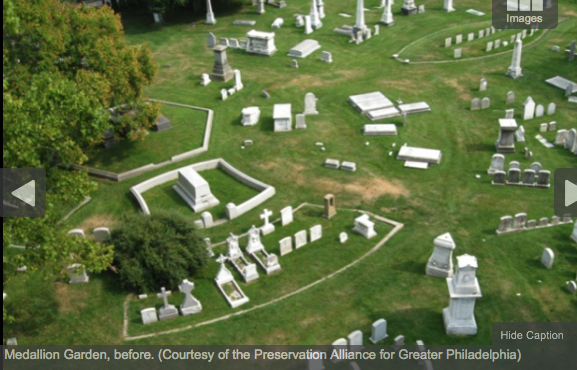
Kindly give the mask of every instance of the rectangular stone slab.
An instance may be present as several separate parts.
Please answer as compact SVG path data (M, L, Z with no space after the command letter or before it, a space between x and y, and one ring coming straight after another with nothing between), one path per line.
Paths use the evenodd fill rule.
M398 160L408 161L423 162L438 164L441 162L442 155L440 150L420 148L414 147L402 146L397 157Z
M415 103L403 104L398 106L399 110L403 113L403 112L407 114L417 113L430 112L431 110L429 106L426 102L419 102Z
M370 111L377 110L385 108L393 107L393 103L384 95L380 92L376 91L378 92L373 92L364 94L349 96L348 101L350 104L362 114L365 114Z
M391 107L387 108L379 109L371 111L370 111L366 113L367 118L368 118L373 121L400 116L401 114L399 110L395 107Z
M363 135L368 136L393 135L397 135L397 128L395 124L366 124L363 129Z
M564 92L569 84L573 84L572 94L577 92L577 83L560 76L557 76L546 80L547 83L558 88L563 90Z
M404 167L410 168L421 169L427 169L429 164L430 163L425 162L407 161L406 160Z

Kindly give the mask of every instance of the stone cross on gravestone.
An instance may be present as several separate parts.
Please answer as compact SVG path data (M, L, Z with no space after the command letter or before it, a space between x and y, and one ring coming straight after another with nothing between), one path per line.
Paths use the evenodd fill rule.
M273 212L268 210L269 209L266 209L262 212L264 213L260 215L260 218L264 220L265 221L265 225L268 225L269 223L269 217L272 216Z
M171 291L167 291L163 286L161 289L161 293L158 293L157 296L158 298L162 298L164 302L165 307L168 307L169 305L168 301L168 297L172 295L172 293Z
M269 217L272 216L273 212L267 209L264 209L263 214L260 215L260 219L264 220L264 224L261 228L261 231L262 235L266 235L274 231L275 229L274 225L269 222Z

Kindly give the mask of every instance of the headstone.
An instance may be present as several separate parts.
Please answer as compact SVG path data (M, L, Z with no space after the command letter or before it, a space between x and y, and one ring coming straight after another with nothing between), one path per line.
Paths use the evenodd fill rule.
M355 225L353 231L357 232L366 238L369 239L377 235L377 234L374 230L374 223L370 221L368 214L363 214L355 219Z
M267 92L268 91L262 90L261 94L264 98L269 99L271 98L271 95Z
M373 323L371 328L372 330L372 334L370 338L368 339L374 344L376 344L381 341L387 338L388 337L387 330L387 321L383 319L379 319Z
M210 32L209 33L207 36L207 47L212 48L214 48L216 45L216 38L214 34Z
M247 53L252 54L269 56L269 57L276 53L277 49L275 45L275 32L266 32L251 30L247 34L248 42L246 50Z
M458 48L454 49L454 57L455 59L460 58L461 58L462 54L462 48Z
M240 45L238 39L232 38L228 41L230 41L230 47L235 49L239 49L240 47Z
M317 100L318 100L313 93L307 93L305 96L305 109L303 113L306 115L317 115L318 113L317 109L316 108Z
M206 247L209 257L211 258L215 256L214 251L213 253L212 248L211 239L209 238L205 238L203 239L206 245Z
M206 211L201 214L201 218L203 225L205 229L211 228L213 225L213 217L211 213L207 211Z
M527 229L531 229L531 230L536 228L536 220L529 220L527 223Z
M548 124L548 131L556 131L557 129L557 122L555 121L553 121Z
M533 186L535 177L535 171L531 169L525 169L523 175L523 185L526 185Z
M470 109L473 110L477 110L481 109L481 100L478 98L473 98L471 101L471 105Z
M567 134L567 130L562 129L557 131L555 142L555 145L559 145L564 146Z
M473 41L474 39L474 35L475 37L474 33L469 33L468 32L467 41Z
M460 33L458 36L457 34L455 41L456 39L455 43L458 44L462 43L463 37L462 33L461 35Z
M496 143L496 149L497 153L513 153L515 150L515 132L517 129L517 122L513 119L499 119L499 124L500 128L499 137Z
M493 178L492 184L495 185L505 185L506 181L506 173L503 171L495 171L494 180Z
M93 231L94 238L96 242L100 243L104 242L110 238L110 230L107 228L104 227L100 228L95 228Z
M333 62L332 55L330 52L324 51L323 51L321 55L321 60L322 62L331 63Z
M535 117L542 117L544 114L544 106L540 104L536 106L535 113Z
M396 346L400 346L405 345L405 337L402 335L400 335L394 338L394 345Z
M478 33L478 38L483 38L485 36L484 31L485 30L479 30Z
M546 170L542 170L539 172L537 184L536 186L540 187L549 188L550 186L550 171Z
M493 46L494 44L492 40L490 43L489 41L486 45L486 52L492 51L493 50Z
M501 217L497 233L498 234L506 233L512 230L513 218L512 216L503 216L505 217Z
M160 321L163 321L171 319L177 318L179 314L175 306L168 303L168 297L172 295L171 291L167 291L163 286L161 289L161 293L157 294L158 298L163 298L164 306L159 309L158 317Z
M198 313L202 311L202 306L200 302L195 298L191 294L195 287L194 283L191 282L185 279L182 282L179 287L180 292L184 294L185 296L184 300L180 307L180 312L182 316L186 316L191 315Z
M521 170L517 168L510 168L508 174L508 179L507 184L512 185L518 185L520 181L520 178Z
M501 154L494 154L491 161L491 164L487 172L489 174L493 174L497 171L502 171L504 168L505 157Z
M303 112L302 114L296 114L295 117L296 122L295 129L305 129L307 128L306 121L306 116Z
M68 230L67 235L70 235L84 238L85 236L84 231L81 229L73 229L69 231Z
M523 104L524 108L523 115L523 119L526 120L533 119L535 115L535 103L531 97L528 97Z
M314 225L310 230L310 241L311 243L318 240L322 238L322 225Z
M67 271L69 278L69 284L85 284L89 282L89 278L87 274L85 269L83 268L81 264L76 263L69 266L68 265Z
M380 25L376 24L374 26L374 35L376 36L380 34Z
M419 5L418 8L418 13L420 14L425 13L425 5Z
M273 111L274 128L274 132L286 132L292 130L292 108L291 104L274 104Z
M211 81L210 76L207 74L205 73L201 75L201 82L200 82L202 86L207 86Z
M291 68L299 68L298 61L294 59L291 62Z
M452 44L452 37L447 37L449 38L445 38L445 48L447 48L451 46Z
M560 218L557 216L553 216L551 219L551 225L555 226L559 224L560 222Z
M501 44L501 40L500 39L496 39L498 40L495 40L494 44L494 48L496 49L500 48Z
M284 20L281 18L276 18L273 22L271 26L272 29L280 29L283 24L284 24Z
M577 283L574 281L569 281L565 284L567 284L567 288L570 294L575 295L577 292Z
M507 94L506 99L506 104L511 104L515 102L515 93L513 91L509 91Z
M147 325L158 322L158 318L157 316L156 309L154 308L147 308L143 310L141 310L141 314L142 324Z
M304 17L305 21L305 28L304 33L306 34L310 34L314 31L313 30L311 22L311 19L309 15L307 15Z
M329 219L330 219L337 214L335 200L335 196L332 194L327 194L324 198L324 212L323 217Z
M228 47L230 46L228 38L222 37L220 39L220 45L226 46Z
M255 106L253 106L249 107L243 108L242 113L242 117L241 124L244 126L253 126L258 123L261 113L260 108Z
M526 213L519 213L514 216L513 224L512 228L515 230L521 230L526 229L526 225L527 215Z
M545 248L542 255L541 259L541 263L548 269L550 269L553 267L555 256L553 251L549 248Z
M549 221L547 217L546 217L539 219L539 227L547 227L549 225Z
M514 118L514 109L509 109L505 110L505 118L511 119Z
M260 216L261 219L264 220L264 224L260 229L263 236L267 235L275 231L275 226L271 223L269 221L270 216L272 216L273 212L268 210L269 209L264 209L263 213Z
M206 25L213 25L217 23L212 9L211 2L210 0L207 0L206 5L207 3Z
M293 222L293 208L290 206L288 206L281 210L281 222L282 226L285 226Z
M325 369L321 355L321 351L317 351L312 354L314 357L314 353L316 353L318 358L316 359L313 357L307 359L307 366L306 370L323 370Z
M304 26L305 25L305 21L303 16L300 15L296 17L296 19L295 26L299 28Z
M490 99L488 97L484 97L481 101L481 109L486 109L490 107Z
M265 7L265 0L257 0L257 6L256 13L259 14L264 14L266 12Z
M483 77L480 81L480 84L479 91L486 91L487 89L487 80L484 78Z
M552 102L552 103L549 104L547 108L547 115L553 115L555 113L556 109L556 104Z
M432 254L428 261L426 268L426 275L431 277L444 278L452 277L453 272L452 253L456 246L449 232L439 236L434 241L434 249Z
M453 7L453 0L444 0L444 4L443 11L448 12L452 12L456 10Z
M542 165L538 162L533 162L530 167L530 169L534 171L537 176L542 169Z
M305 230L304 230L297 232L295 235L295 249L298 249L302 247L307 244L307 231Z
M345 243L348 241L348 234L344 232L343 232L339 234L339 239L340 243L344 244Z
M280 255L281 257L287 254L292 252L293 248L292 247L292 239L291 237L287 237L282 239L279 241L280 252Z
M349 345L349 351L354 352L360 352L364 348L363 343L363 335L362 331L358 330L353 332L347 337Z

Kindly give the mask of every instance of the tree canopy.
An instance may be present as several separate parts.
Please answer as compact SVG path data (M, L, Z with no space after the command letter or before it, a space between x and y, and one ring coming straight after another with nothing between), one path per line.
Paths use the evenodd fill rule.
M3 0L3 168L45 168L47 176L47 212L44 218L3 218L3 248L4 282L17 266L25 264L30 268L47 265L53 271L61 271L73 259L91 271L101 271L112 262L112 249L95 243L87 239L66 237L66 231L59 221L65 212L63 205L69 206L82 200L96 186L84 173L65 170L71 164L81 164L87 160L85 151L88 147L99 144L105 131L111 128L117 134L136 139L143 128L150 127L158 115L158 106L145 103L142 96L143 88L153 81L157 68L147 45L129 45L124 38L120 18L109 7L91 8L54 0ZM115 106L136 107L139 114L114 126L106 109ZM24 245L29 249L24 253L7 255L6 248L12 244Z

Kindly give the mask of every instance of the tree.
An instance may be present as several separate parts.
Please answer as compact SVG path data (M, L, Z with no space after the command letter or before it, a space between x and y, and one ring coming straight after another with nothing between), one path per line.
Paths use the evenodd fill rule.
M119 135L129 133L128 137L136 138L143 128L150 127L158 114L158 106L147 104L142 97L142 89L153 81L157 68L146 45L128 45L124 38L120 19L109 7L89 8L56 0L3 0L3 164L5 168L44 168L47 175L47 212L44 218L3 218L3 249L4 283L17 266L26 265L31 269L48 266L51 271L61 271L73 260L91 271L102 271L112 262L112 247L97 244L87 239L67 237L65 228L59 224L66 206L77 203L96 187L84 173L66 171L70 164L81 164L87 160L84 150L102 142L102 133L111 128ZM124 121L122 127L111 125L107 108L121 105L135 107L140 117ZM6 250L13 243L27 246L26 253L7 255Z
M125 215L119 228L113 230L110 241L114 244L114 263L118 270L121 284L125 289L143 292L157 291L160 286L175 289L182 280L190 277L208 261L208 252L203 241L198 237L192 223L185 217L177 213L158 212L150 216L138 214Z

